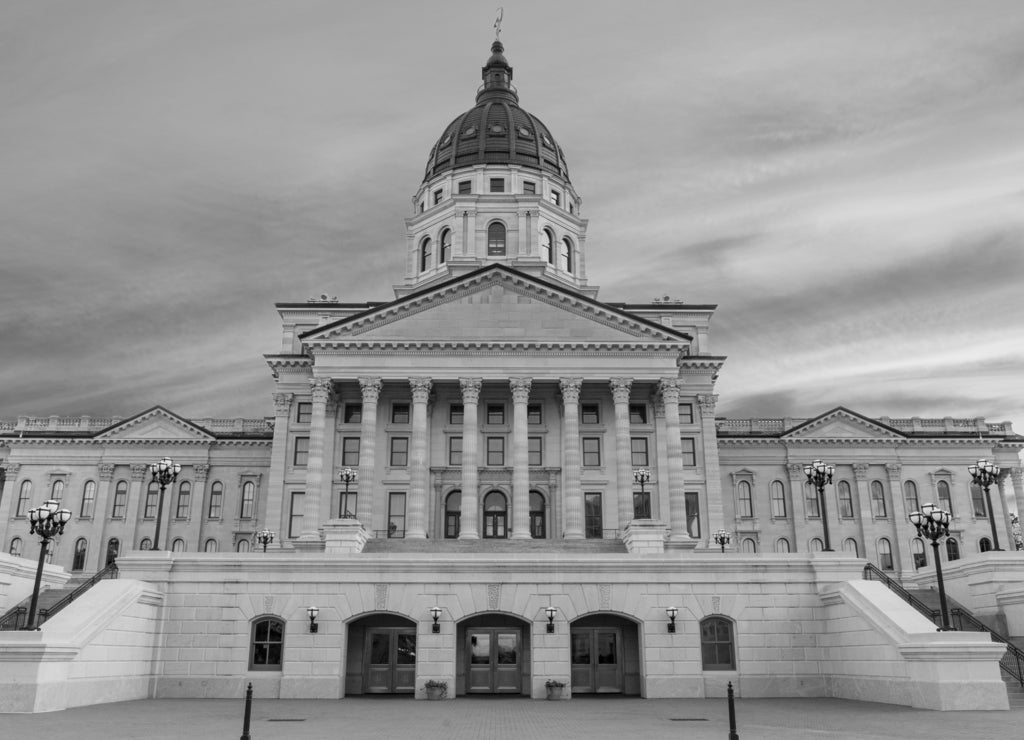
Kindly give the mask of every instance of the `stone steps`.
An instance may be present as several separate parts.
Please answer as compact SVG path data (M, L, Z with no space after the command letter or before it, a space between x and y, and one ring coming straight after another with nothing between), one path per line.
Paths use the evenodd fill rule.
M503 553L559 553L582 554L624 554L628 551L620 540L604 539L578 540L538 540L486 539L470 540L448 539L430 539L376 538L367 541L363 549L363 553L426 553L447 554L470 553L490 554Z
M1024 689L1018 681L1003 674L1002 678L1007 687L1007 692L1010 709L1024 708Z

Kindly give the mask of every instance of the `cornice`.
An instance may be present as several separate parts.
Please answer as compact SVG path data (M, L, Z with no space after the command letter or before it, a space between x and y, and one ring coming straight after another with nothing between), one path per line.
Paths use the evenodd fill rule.
M790 438L781 436L737 437L724 436L719 432L717 439L719 445L739 446L750 445L816 446L876 446L880 445L904 447L918 447L940 445L974 447L978 446L976 438L858 438L841 437L829 438ZM1021 449L1024 445L1019 444L1011 446L1015 449ZM998 446L1011 447L1007 444Z
M234 439L213 438L208 440L186 439L101 439L93 437L87 438L41 437L27 437L11 440L21 446L48 446L52 445L103 446L166 447L180 447L193 446L206 448L212 446L270 446L273 441L272 434L256 438Z
M634 355L642 351L652 354L678 353L680 346L679 342L606 342L602 341L584 342L479 341L413 340L362 340L347 337L336 340L311 341L306 345L314 350L310 359L321 356L349 356L354 353L365 354L395 354L426 351L438 354L457 355L477 354L484 352L491 354L519 354L526 351L573 355L581 352L604 351Z

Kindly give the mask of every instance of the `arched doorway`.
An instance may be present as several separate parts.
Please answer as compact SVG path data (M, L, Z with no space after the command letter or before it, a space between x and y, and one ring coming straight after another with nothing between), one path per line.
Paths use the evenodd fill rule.
M617 693L631 695L640 695L640 656L638 627L635 622L615 614L599 613L579 618L571 624L570 633L571 684L573 694L596 693Z
M496 490L491 490L484 498L484 538L507 538L507 500L504 494Z
M81 571L84 569L85 565L87 549L87 542L85 538L79 538L76 542L74 552L72 567L72 571Z
M348 625L348 648L345 672L345 694L413 694L415 690L416 656L416 622L397 614L377 613L355 620Z
M468 618L457 626L457 655L456 694L528 694L530 670L530 624L522 619L502 613L487 613Z
M106 553L105 566L109 566L114 563L120 552L120 540L117 538L111 538L108 542Z

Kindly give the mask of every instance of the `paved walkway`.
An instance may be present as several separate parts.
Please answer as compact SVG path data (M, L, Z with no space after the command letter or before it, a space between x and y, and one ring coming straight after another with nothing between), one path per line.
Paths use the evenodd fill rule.
M567 702L549 702L518 698L460 698L454 701L431 702L390 698L348 698L338 701L286 700L254 700L250 733L252 740L411 738L415 740L481 740L520 738L560 740L645 739L727 740L729 734L726 700L649 700L613 697L577 698ZM955 738L997 740L1024 736L1024 709L1001 712L933 712L889 705L830 699L738 699L738 734L741 740L891 740L945 740ZM149 700L101 705L37 715L0 714L0 740L36 737L83 740L238 739L242 731L243 700Z

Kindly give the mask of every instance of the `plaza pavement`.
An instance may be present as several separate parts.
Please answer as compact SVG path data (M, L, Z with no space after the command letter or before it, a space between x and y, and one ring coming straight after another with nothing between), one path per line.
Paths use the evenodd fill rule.
M406 697L354 697L341 700L254 700L250 731L251 740L407 738L418 740L484 740L510 738L550 740L637 740L643 738L700 740L729 738L726 700L649 700L615 697L578 697L570 701L551 702L517 698L462 698L438 702L414 701ZM944 740L948 739L995 740L1024 737L1024 708L1001 712L935 712L890 705L831 699L737 699L737 727L740 740L791 740L829 738L836 740ZM147 700L91 706L44 714L0 714L0 740L40 737L82 740L178 740L232 739L241 737L244 700Z

